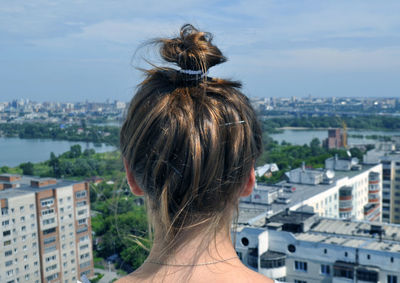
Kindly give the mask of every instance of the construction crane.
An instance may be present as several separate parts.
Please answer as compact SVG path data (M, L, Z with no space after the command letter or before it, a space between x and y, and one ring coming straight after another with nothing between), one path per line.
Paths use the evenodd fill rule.
M342 138L343 147L346 149L348 148L347 137L347 126L344 120L340 119L342 124L343 131Z

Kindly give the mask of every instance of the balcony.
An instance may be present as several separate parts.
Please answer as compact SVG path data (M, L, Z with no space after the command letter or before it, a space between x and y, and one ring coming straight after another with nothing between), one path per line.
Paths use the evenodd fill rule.
M264 275L270 278L281 278L286 277L286 254L272 251L267 251L260 256L260 265L259 272Z

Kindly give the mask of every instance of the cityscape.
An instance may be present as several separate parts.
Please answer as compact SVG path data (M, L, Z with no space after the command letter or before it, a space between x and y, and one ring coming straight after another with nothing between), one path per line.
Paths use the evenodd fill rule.
M283 97L251 98L252 104L255 109L262 113L267 113L271 116L287 114L298 115L306 114L315 115L333 115L337 116L366 115L375 114L384 115L392 115L396 116L400 115L400 98L394 97L390 98L378 97L369 98L347 97L316 97L309 95L305 97ZM104 102L51 102L47 101L39 102L32 101L28 99L17 99L10 101L0 101L0 123L10 122L13 123L20 123L26 121L78 123L82 118L91 121L112 121L121 120L125 109L128 103L126 102L108 99Z
M288 282L399 282L400 240L400 98L320 98L309 96L302 97L251 99L263 126L266 156L261 157L256 167L257 182L252 194L240 200L238 221L234 230L235 248L239 257L246 266L273 279ZM31 282L72 282L89 280L93 282L108 282L119 278L138 267L146 257L148 242L127 240L127 235L135 235L141 239L148 236L143 199L131 195L126 183L118 151L118 130L129 103L119 101L62 103L52 102L40 102L19 99L8 102L0 102L0 137L4 140L44 139L50 141L65 140L113 145L109 152L96 153L96 148L82 148L80 144L72 145L67 152L46 152L46 160L29 160L29 152L16 168L0 162L0 186L1 216L0 251L5 260L0 266L0 281L9 283L23 280ZM320 139L309 137L307 144L301 145L275 141L273 132L284 133L286 129L296 130L290 123L299 117L303 120L332 119L333 126L318 128L325 137ZM395 119L372 128L380 133L356 143L352 142L363 135L363 129L352 135L351 119L364 119L366 109L370 113L367 119ZM140 229L126 226L124 218L137 224ZM37 128L41 135L36 137L28 129ZM297 131L312 131L299 125ZM290 151L300 153L298 157L291 156ZM130 249L134 255L126 255L125 249ZM122 238L118 244L115 237Z
M211 282L338 283L400 283L400 2L396 0L378 1L321 1L309 0L287 1L162 1L156 0L114 1L43 1L1 1L0 13L0 283ZM183 127L157 121L158 115L181 121ZM130 100L138 92L140 101L137 106ZM238 91L243 92L249 100L236 97ZM203 84L212 93L203 97ZM126 116L129 120L122 129Z

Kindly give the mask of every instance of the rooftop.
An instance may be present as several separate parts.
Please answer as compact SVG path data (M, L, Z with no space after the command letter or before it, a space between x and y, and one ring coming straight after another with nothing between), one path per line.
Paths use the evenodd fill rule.
M377 226L382 228L383 233L380 237L376 232L371 234L371 230L376 223L361 222L353 221L347 221L332 219L320 219L308 232L295 234L296 238L303 241L316 242L338 245L348 247L393 252L400 252L400 225L390 224L383 224L379 223Z
M345 178L352 178L367 171L376 166L381 166L379 165L367 165L363 164L361 170L349 171L336 171L331 184L319 184L315 185L291 183L283 181L273 185L266 185L258 184L257 189L262 190L277 190L285 188L295 188L295 190L290 192L284 192L280 195L287 197L290 201L288 204L274 202L270 205L266 204L258 204L241 201L239 204L239 222L244 224L250 222L255 217L261 214L274 215L288 208L297 207L295 208L300 208L307 204L305 201L322 192L327 191L335 187L338 180Z
M56 184L50 184L45 186L37 187L31 187L31 180L36 181L47 181L53 178L43 178L28 176L20 176L21 178L20 180L12 182L14 184L19 184L19 187L6 189L0 191L0 199L4 199L11 198L19 196L26 194L39 192L45 190L51 189L55 189L68 186L79 183L82 183L82 181L78 181L58 179L57 180ZM5 174L1 174L4 176Z

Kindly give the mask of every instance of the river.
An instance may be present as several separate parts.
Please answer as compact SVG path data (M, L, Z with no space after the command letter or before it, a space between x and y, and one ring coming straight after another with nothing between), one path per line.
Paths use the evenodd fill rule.
M46 139L31 139L9 138L0 137L0 167L4 166L15 167L21 163L30 161L34 163L48 160L52 151L56 156L69 150L72 145L78 144L82 146L82 151L86 149L95 149L96 152L105 152L115 150L115 147L110 145L100 144L99 146L92 143L67 141Z
M321 142L328 137L328 130L309 130L311 129L303 130L284 130L283 133L275 134L270 135L272 138L280 143L284 140L287 142L297 145L309 144L313 138L318 138ZM387 136L400 135L399 131L394 132L386 131L359 130L348 130L348 135L363 135L364 139L349 137L348 140L349 145L372 143L376 143L376 140L366 139L365 136L372 135Z

